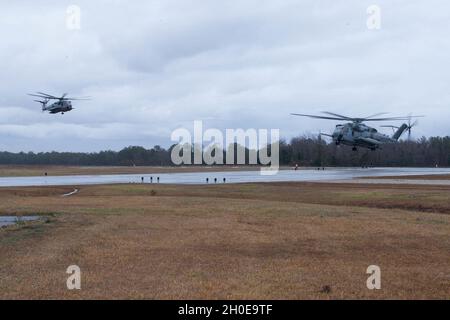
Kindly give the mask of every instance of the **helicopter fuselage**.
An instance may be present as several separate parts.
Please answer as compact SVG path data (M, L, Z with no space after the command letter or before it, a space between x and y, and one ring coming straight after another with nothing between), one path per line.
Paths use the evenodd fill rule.
M342 145L352 146L353 148L360 147L367 148L373 150L375 150L379 148L381 144L388 143L396 142L397 140L387 135L380 133L374 128L368 126L362 123L347 123L345 124L340 124L336 125L335 129L332 135L333 140L337 145L344 144Z
M47 111L52 114L70 112L73 108L71 103L72 102L63 100L64 101L58 101L48 106L44 105L43 107L43 111Z

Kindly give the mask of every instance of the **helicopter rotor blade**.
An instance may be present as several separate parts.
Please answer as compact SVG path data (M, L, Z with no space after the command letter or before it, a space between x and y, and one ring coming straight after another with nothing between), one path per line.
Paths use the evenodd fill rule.
M390 117L386 118L373 118L369 119L363 118L359 119L363 122L370 121L381 121L398 120L407 120L407 118L405 117Z
M341 118L343 120L353 120L353 118L338 114L326 111L321 112L323 113L337 117Z
M334 137L330 134L320 132L319 135L321 136Z
M69 97L65 96L60 99L62 100L90 100L93 98L88 96L84 97Z
M42 104L46 104L48 101L37 100L33 100L33 101L38 102Z
M59 100L59 98L45 95L35 94L27 94L34 97L45 98L43 99L54 100Z
M388 119L397 120L398 117L388 118L376 119L378 118L372 118L374 117L382 115L387 113L380 113L374 114L364 118L355 118L349 117L334 113L325 111L324 113L331 115L337 116L342 118L343 120L347 120L355 122L374 121L384 121L384 119Z
M49 97L37 94L27 94L30 96L44 98L49 98Z
M58 99L58 97L51 95L41 92L37 92L37 93L42 95L45 96L50 97L48 98Z
M44 98L44 99L65 101L72 100L91 100L91 97L88 96L84 97L67 97L68 93L64 93L61 97L58 97L41 92L37 92L34 94L29 93L28 95L36 97Z
M346 119L331 117L319 116L304 114L291 113L291 115L298 116L314 118L319 119L336 120L344 120Z
M81 97L67 97L67 93L66 93L60 98L58 99L62 100L66 100L64 101L73 100L90 100L93 98L89 96Z
M404 116L394 117L380 118L376 118L364 119L363 117L363 121L380 121L397 120L403 120L405 121L410 119L411 118L415 118L424 117L423 115L419 115L417 116Z
M364 118L354 117L350 117L330 112L326 111L321 112L335 117L329 117L313 116L311 117L322 119L344 120L346 120L354 122L359 122L359 123L367 121L379 121L398 120L407 120L410 118L408 117L393 117L377 118L373 118L387 113L380 113L374 114ZM412 116L415 117L421 117L419 116ZM311 118L310 114L305 116L310 116Z
M378 118L369 118L371 119L363 118L353 118L341 116L337 114L336 113L336 117L329 117L323 116L311 115L305 114L291 113L291 115L308 117L317 119L336 120L344 120L355 122L376 121L400 120L408 120L408 118L406 117L398 117ZM329 113L330 115L334 115L333 113ZM328 112L323 112L326 113Z
M369 119L377 116L388 114L389 113L383 112L382 113L378 113L365 117L365 119Z

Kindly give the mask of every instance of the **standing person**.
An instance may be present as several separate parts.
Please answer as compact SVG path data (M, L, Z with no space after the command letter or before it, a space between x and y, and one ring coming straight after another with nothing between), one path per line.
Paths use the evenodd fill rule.
M214 178L214 182L217 183L217 178Z
M153 181L153 177L150 177L150 181L152 184Z
M223 183L226 183L226 178L223 178Z
M206 178L206 182L208 185L209 182L209 178Z
M161 178L157 177L157 183L161 182L160 181L160 179Z
M141 183L144 183L144 177L141 177Z

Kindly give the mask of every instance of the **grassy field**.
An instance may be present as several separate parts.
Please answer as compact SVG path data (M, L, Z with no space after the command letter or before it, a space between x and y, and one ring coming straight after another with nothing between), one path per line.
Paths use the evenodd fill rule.
M257 184L193 186L150 185L81 186L79 194L69 197L60 197L74 188L62 187L0 189L0 214L39 214L46 217L42 221L0 229L0 298L77 298L226 299L290 299L393 298L448 299L450 295L450 187L316 184L311 183ZM82 290L69 292L66 287L66 268L74 263L82 269ZM374 264L380 266L382 274L382 290L371 291L366 288L367 267Z
M398 176L394 176L374 177L366 177L364 178L371 179L398 179L417 180L450 180L450 174L438 174L434 175L418 175Z

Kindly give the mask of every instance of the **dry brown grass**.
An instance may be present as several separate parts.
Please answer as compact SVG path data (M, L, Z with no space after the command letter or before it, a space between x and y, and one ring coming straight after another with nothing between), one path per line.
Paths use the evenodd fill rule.
M373 177L366 177L363 179L397 179L418 180L450 180L450 174L437 174L435 175L417 175L397 176L393 176Z
M78 195L65 198L59 196L72 188L16 188L0 189L0 213L40 213L50 218L46 221L0 230L0 298L78 298L259 299L272 298L276 299L405 298L450 298L450 226L449 203L450 188L426 186L376 186L297 183L201 186L141 185L83 186ZM82 268L82 290L75 292L66 290L66 268L74 263ZM366 268L372 264L380 265L382 272L382 290L372 292L366 288ZM331 292L322 290L327 285Z

